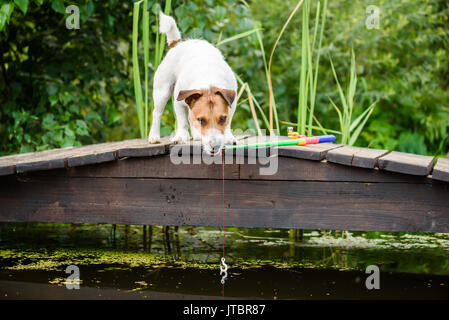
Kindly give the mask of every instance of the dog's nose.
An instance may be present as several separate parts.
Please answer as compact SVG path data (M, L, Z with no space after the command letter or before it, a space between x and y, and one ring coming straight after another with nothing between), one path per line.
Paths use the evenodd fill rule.
M210 148L214 153L216 152L220 149L220 145L216 144L212 145L214 144L210 144Z
M215 153L219 152L220 148L221 148L221 144L219 143L210 143L209 145L212 152Z
M212 147L213 154L214 153L215 153L219 152L220 148L219 146L217 147Z

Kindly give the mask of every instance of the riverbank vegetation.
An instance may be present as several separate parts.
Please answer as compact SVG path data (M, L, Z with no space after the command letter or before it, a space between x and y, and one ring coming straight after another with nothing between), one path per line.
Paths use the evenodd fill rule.
M302 132L319 134L324 131L336 134L342 142L363 146L423 154L442 155L449 150L449 40L447 34L449 8L445 1L378 1L380 27L369 29L366 25L368 1L317 1L313 0L267 1L140 1L140 20L134 26L139 33L136 54L133 58L133 14L135 4L131 1L77 1L80 11L80 29L67 29L65 7L70 4L61 0L18 1L0 0L0 106L0 154L6 154L140 137L148 128L151 117L145 116L151 109L151 77L164 52L163 39L157 32L157 12L162 9L174 16L185 38L201 37L219 46L241 81L249 86L248 95L242 95L232 127L243 129L261 127L279 129L282 135L292 122ZM137 115L133 72L141 77L143 122ZM170 101L163 117L163 134L170 134L175 123ZM139 71L133 66L133 59L140 65ZM256 111L256 118L252 113L251 103ZM299 4L297 11L287 20Z

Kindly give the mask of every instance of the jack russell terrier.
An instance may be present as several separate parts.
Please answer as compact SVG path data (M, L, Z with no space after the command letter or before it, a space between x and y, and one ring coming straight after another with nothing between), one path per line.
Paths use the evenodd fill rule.
M166 104L171 95L175 96L174 107L177 124L176 133L170 141L178 143L187 143L190 139L188 128L189 122L193 139L201 141L204 149L208 154L217 154L224 144L231 144L236 142L231 130L231 121L237 105L236 97L237 83L234 73L219 50L207 41L196 39L181 41L181 35L174 19L160 12L160 32L166 34L168 44L170 48L165 57L155 72L153 86L153 95L154 107L152 125L148 139L150 143L160 143L160 122Z

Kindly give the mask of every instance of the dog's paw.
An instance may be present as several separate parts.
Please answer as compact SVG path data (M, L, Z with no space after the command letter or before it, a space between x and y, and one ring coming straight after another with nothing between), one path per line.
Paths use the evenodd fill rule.
M225 133L224 142L224 144L229 145L233 145L237 144L237 140L232 133L228 132L229 133Z
M200 134L196 134L192 132L192 139L196 141L202 141L202 135Z
M151 132L148 138L148 142L151 144L155 144L160 143L160 135L151 134Z
M171 142L181 144L188 143L190 140L191 139L189 134L186 130L186 132L177 132L171 139L170 138Z

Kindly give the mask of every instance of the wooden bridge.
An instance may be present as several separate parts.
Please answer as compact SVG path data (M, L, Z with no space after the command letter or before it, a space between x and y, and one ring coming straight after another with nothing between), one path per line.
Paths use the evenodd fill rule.
M225 185L226 226L276 228L429 232L449 232L449 158L440 158L436 164L433 157L330 144L280 147L266 159L277 160L277 172L273 175L262 175L260 169L267 166L254 159L250 149L246 151L242 162L237 154L231 155L232 163L224 165ZM153 145L139 139L0 157L0 222L34 221L45 222L169 225L222 226L222 164L216 163L174 164L169 151L181 147L172 145L164 138L161 144ZM239 144L252 143L256 137L239 137ZM187 146L195 154L195 142Z

